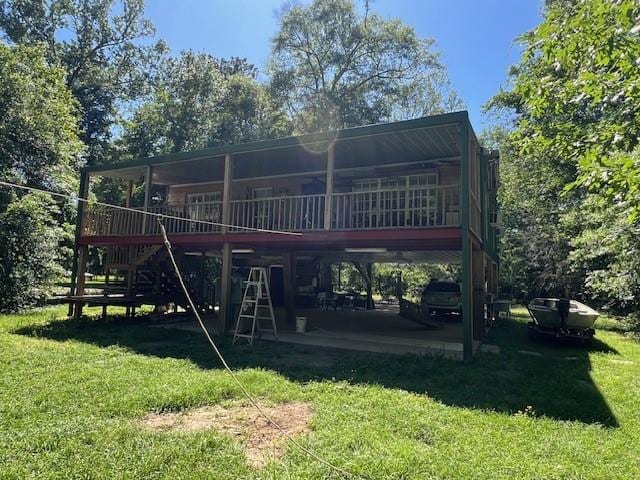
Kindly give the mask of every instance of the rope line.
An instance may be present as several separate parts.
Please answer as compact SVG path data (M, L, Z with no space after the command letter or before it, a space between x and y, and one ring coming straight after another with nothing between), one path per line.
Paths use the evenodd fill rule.
M60 193L13 183L0 180L0 185L11 187L33 192L48 194L55 197L63 198L100 206L133 212L137 214L148 215L155 217L159 216L163 218L183 221L192 223L196 223L233 229L238 229L263 233L267 233L298 236L303 234L296 232L290 232L278 230L265 229L254 227L250 227L193 219L159 213L150 212L129 207L119 206L95 200L94 201L74 195Z
M162 235L164 244L166 248L175 272L178 278L180 285L195 316L208 341L211 345L220 361L228 373L229 373L244 395L264 418L279 431L298 448L303 452L339 473L348 477L354 476L347 471L335 465L319 456L312 451L301 444L273 419L260 405L253 397L242 383L228 364L216 344L213 340L202 320L199 313L194 304L183 280L183 278L173 254L171 245L161 218L158 216L158 221Z
M86 199L75 196L17 184L0 180L0 185L16 188L28 191L47 194L52 196L105 206L154 216L158 221L164 245L167 250L172 266L175 272L182 290L205 336L224 368L231 376L240 389L242 393L265 419L296 447L307 455L323 464L343 476L354 478L362 478L328 461L300 443L271 417L260 405L238 378L225 359L206 327L188 291L174 256L171 244L162 220L166 218L174 218L186 220L182 218L138 210L127 207L122 207L98 201L92 202ZM272 233L302 235L298 233L279 231L229 225L213 222L194 220L194 222L234 228L243 228L248 230Z

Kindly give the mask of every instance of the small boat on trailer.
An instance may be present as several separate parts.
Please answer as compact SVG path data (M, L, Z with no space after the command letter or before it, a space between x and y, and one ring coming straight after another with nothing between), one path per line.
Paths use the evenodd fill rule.
M544 335L560 338L574 338L584 340L591 340L595 333L593 326L599 316L598 312L588 306L574 300L555 298L534 298L527 307L532 319L528 324L529 338L534 339Z

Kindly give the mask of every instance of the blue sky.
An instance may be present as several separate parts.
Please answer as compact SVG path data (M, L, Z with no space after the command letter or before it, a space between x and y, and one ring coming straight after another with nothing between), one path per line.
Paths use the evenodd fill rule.
M483 130L481 107L506 81L509 66L517 62L520 50L514 41L516 37L539 24L542 7L542 0L374 0L372 10L385 17L397 17L413 27L422 36L434 38L456 89L464 99L476 131ZM156 26L158 37L165 39L174 51L189 49L208 52L217 57L243 56L262 69L269 56L271 41L277 26L274 12L282 6L283 0L147 0L147 15Z

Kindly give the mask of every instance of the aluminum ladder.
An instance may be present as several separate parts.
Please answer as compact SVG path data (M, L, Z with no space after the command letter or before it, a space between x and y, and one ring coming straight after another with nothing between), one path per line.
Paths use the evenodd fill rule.
M252 267L247 280L243 298L236 324L232 343L234 343L239 339L246 338L251 345L257 333L258 337L263 333L272 333L277 340L277 330L273 308L271 300L266 268L262 267ZM270 320L270 328L263 328L260 324ZM250 329L246 326L250 321Z

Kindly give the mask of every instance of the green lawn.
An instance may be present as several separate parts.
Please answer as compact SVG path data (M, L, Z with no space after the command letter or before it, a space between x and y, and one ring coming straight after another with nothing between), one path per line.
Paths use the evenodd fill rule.
M421 479L640 478L640 344L611 331L597 331L597 341L590 349L528 343L522 311L514 322L498 325L491 333L490 342L501 346L501 354L481 354L469 365L446 360L353 353L268 344L238 347L223 343L223 351L252 393L267 403L306 401L313 405L312 432L301 439L304 444L332 462L364 478ZM215 479L258 478L341 478L292 447L284 457L258 470L247 466L240 444L211 430L196 433L154 432L140 428L138 419L148 412L212 405L241 397L238 388L219 366L201 334L147 327L144 318L134 322L87 320L77 322L62 320L64 308L58 307L26 314L0 317L0 478L208 478ZM521 354L519 350L542 352L542 357Z

